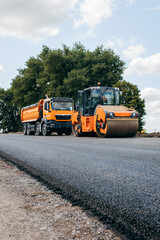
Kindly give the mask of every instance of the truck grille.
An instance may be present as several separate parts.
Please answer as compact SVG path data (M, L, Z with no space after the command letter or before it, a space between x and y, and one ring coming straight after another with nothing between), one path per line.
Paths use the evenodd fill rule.
M58 114L54 116L57 118L55 119L60 120L71 120L71 115L60 115Z

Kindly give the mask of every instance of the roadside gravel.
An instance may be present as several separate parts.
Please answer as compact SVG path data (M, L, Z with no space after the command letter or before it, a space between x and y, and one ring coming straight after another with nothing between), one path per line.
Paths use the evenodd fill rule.
M59 240L63 239L67 240L71 239L96 240L120 240L121 238L114 233L112 231L97 220L88 215L79 207L71 205L67 200L63 199L58 195L49 190L46 186L11 164L0 159L0 232L0 240L52 240Z

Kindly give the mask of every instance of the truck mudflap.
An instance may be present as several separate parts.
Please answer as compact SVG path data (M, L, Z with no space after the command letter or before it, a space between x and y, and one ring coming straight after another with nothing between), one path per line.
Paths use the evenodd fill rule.
M105 136L106 137L131 137L135 136L138 130L138 119L128 119L122 118L124 119L107 119L107 130Z

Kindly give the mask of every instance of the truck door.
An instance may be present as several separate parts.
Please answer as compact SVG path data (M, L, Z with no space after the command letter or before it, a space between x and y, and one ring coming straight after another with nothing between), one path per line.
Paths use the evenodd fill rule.
M49 102L51 101L47 100L45 101L44 102L44 111L43 109L44 115L43 113L44 118L46 118L50 117L49 112L50 111L49 106Z

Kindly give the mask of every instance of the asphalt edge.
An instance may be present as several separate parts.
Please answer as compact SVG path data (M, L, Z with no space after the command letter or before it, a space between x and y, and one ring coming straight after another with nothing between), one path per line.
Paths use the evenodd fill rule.
M14 165L19 169L25 172L46 186L56 194L60 195L64 199L68 200L73 206L79 206L89 215L96 218L123 240L142 240L151 239L146 236L145 238L140 232L135 232L135 223L133 219L131 219L132 225L125 225L126 222L130 223L130 218L127 213L123 213L123 220L122 215L118 214L117 208L112 208L110 212L105 209L110 209L110 207L100 201L100 199L96 199L79 191L75 188L68 185L66 189L66 184L56 179L48 177L48 176L28 165L23 163L21 160L14 158L8 154L5 153L0 150L0 156L3 160L8 162ZM116 221L115 219L113 216L116 216ZM125 218L125 223L123 222ZM66 191L67 188L67 193Z

